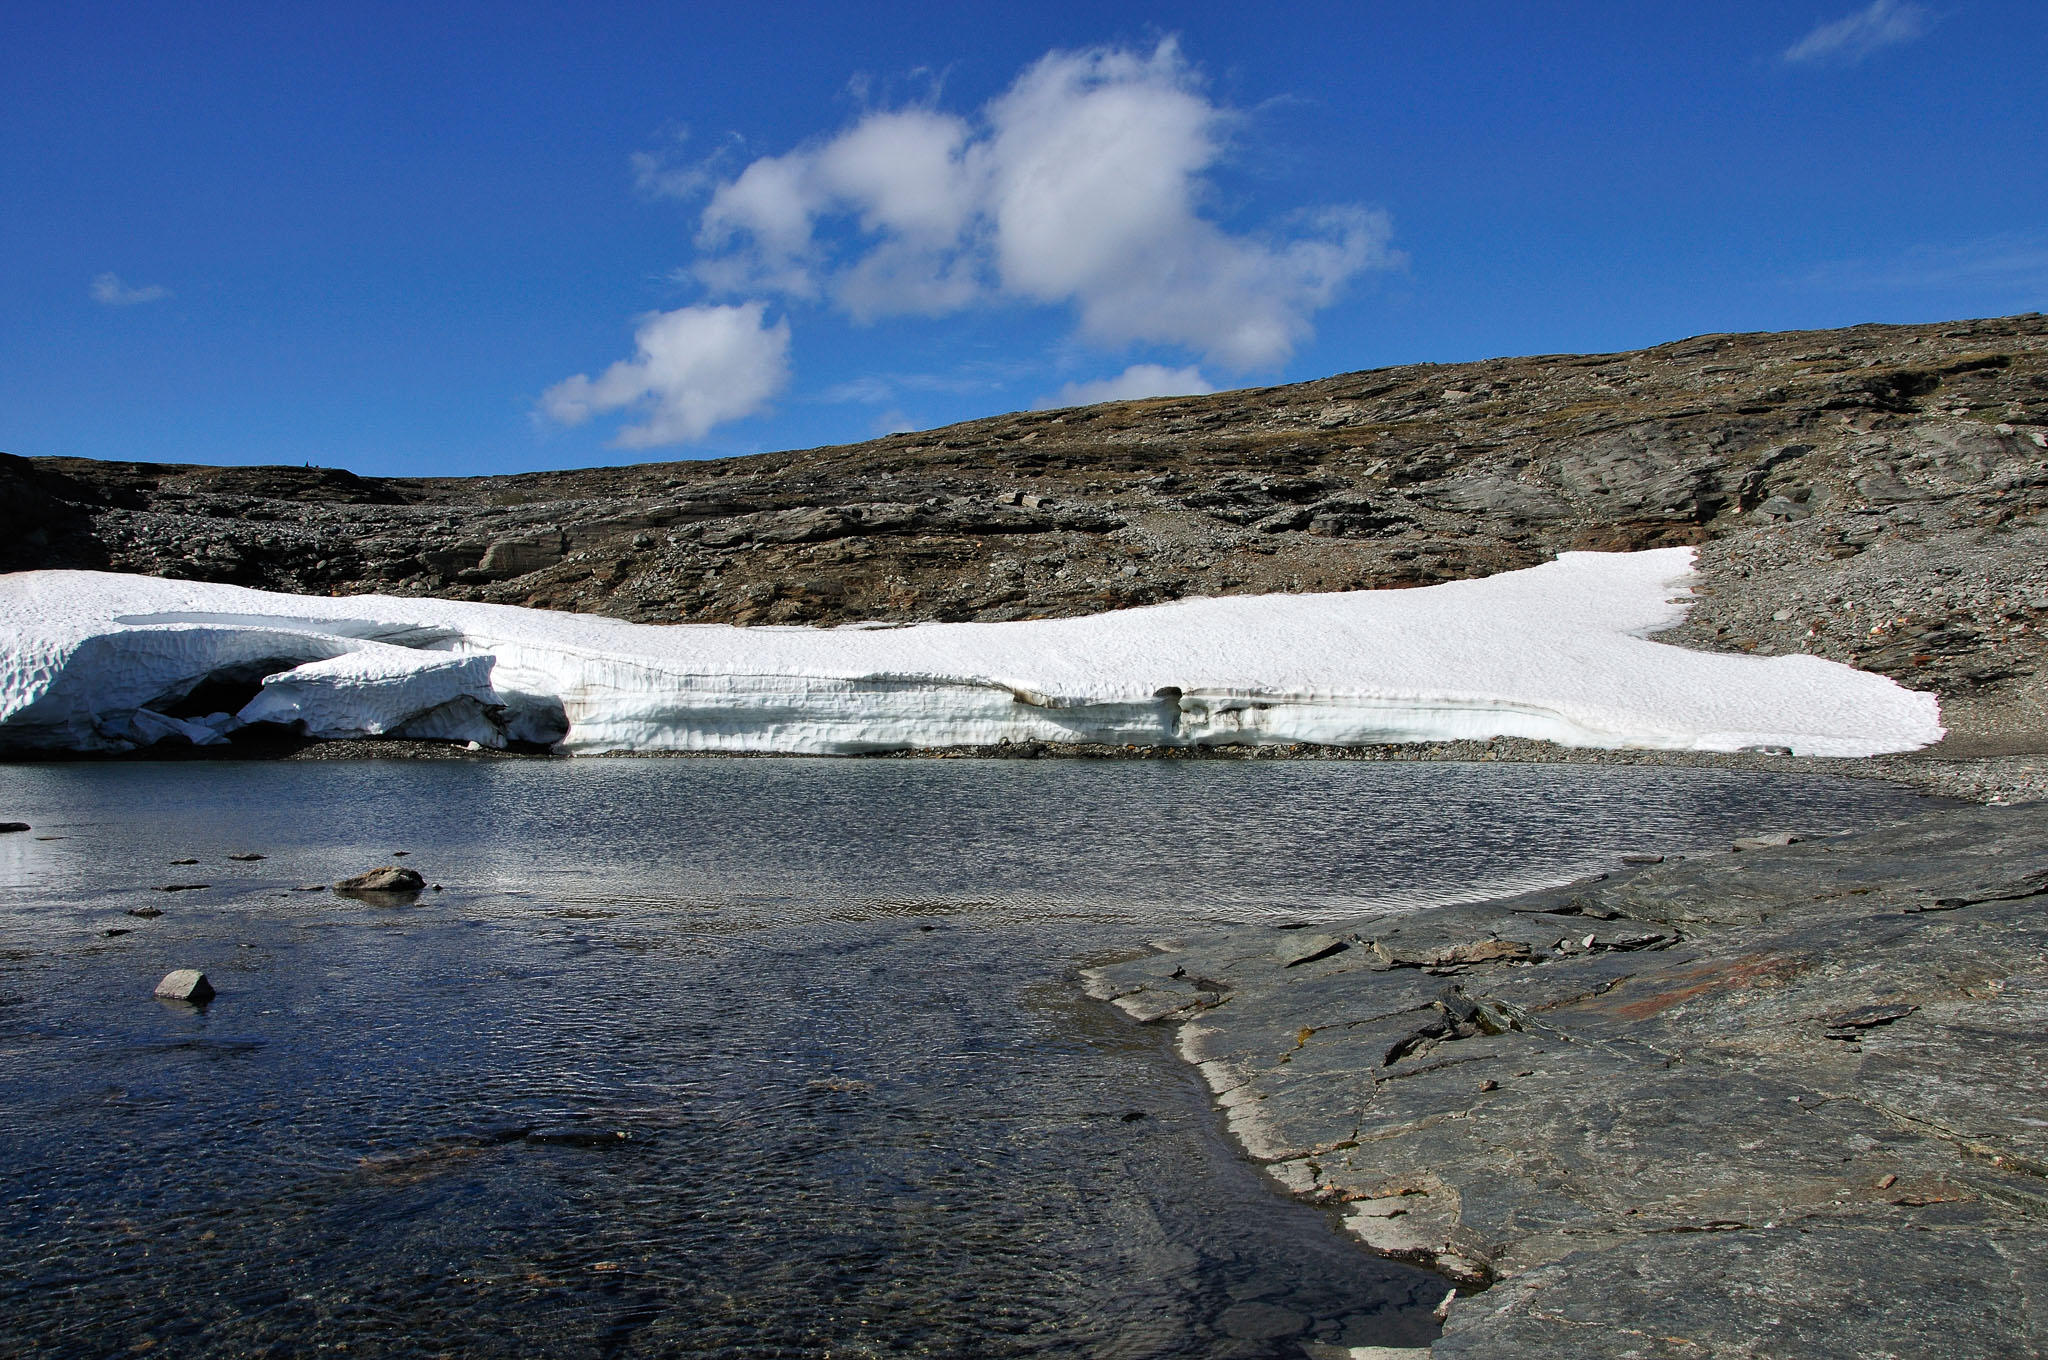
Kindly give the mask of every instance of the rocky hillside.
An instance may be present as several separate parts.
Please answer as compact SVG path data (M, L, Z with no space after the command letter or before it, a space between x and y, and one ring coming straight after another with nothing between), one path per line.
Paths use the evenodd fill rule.
M1200 595L1421 585L1530 565L1563 550L1702 544L1702 602L1672 640L1699 647L1832 656L1940 692L1957 731L2024 744L2048 733L2048 342L2048 316L1779 334L1705 336L1628 354L1521 358L1383 369L1282 387L1009 415L852 445L744 458L466 479L371 479L328 468L188 466L0 456L0 568L95 567L304 592L426 594L593 612L649 622L832 623L855 620L1001 619L1082 613Z

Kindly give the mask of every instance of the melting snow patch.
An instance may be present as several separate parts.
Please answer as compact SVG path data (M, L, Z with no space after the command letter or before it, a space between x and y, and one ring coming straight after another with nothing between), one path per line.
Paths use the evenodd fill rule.
M28 572L0 578L0 749L117 750L174 738L209 744L242 723L281 722L313 736L410 735L503 746L509 739L562 745L567 750L721 750L827 754L1012 740L1156 744L1367 743L1521 736L1569 745L1722 751L1781 745L1803 755L1859 756L1913 749L1942 737L1935 697L1818 657L1715 656L1648 640L1684 616L1690 549L1621 554L1571 553L1537 568L1415 590L1199 599L1065 620L821 629L642 624L509 606L370 596L327 599L99 572ZM237 711L201 713L229 693Z

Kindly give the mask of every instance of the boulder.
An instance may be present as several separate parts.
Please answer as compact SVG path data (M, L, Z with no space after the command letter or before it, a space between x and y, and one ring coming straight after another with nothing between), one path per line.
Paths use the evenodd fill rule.
M215 991L204 973L196 969L177 969L165 975L155 988L153 995L157 998L187 1002L202 1006L216 995Z
M422 876L412 869L386 865L340 880L334 884L334 891L345 894L369 893L390 894L419 892L425 885Z

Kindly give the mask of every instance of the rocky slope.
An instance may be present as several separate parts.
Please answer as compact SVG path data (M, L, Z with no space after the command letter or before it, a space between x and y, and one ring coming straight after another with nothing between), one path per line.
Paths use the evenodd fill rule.
M1623 355L1518 358L1359 372L1292 386L1009 415L854 445L736 459L466 479L370 479L327 468L185 466L0 456L0 568L96 567L305 592L431 594L608 614L633 620L810 623L1067 615L1196 595L1417 585L1531 565L1561 550L1702 544L1702 603L1670 640L1707 648L1828 655L1939 693L1958 733L2026 750L2048 741L2048 393L2048 317L1693 339Z

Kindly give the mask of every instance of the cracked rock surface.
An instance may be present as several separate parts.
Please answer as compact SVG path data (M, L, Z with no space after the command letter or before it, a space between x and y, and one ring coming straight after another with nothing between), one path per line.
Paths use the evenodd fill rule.
M1964 739L2048 752L2048 359L2048 317L1690 339L1633 353L1404 366L1279 387L1007 415L852 445L730 459L472 478L367 478L328 468L195 466L0 456L0 569L94 567L305 593L431 595L599 613L641 622L831 623L1069 616L1193 596L1414 586L1526 567L1566 550L1701 545L1699 604L1668 640L1704 649L1825 655L1941 694L1949 727Z
M1087 974L1089 990L1144 1021L1179 1024L1181 1052L1200 1066L1238 1139L1289 1190L1334 1207L1372 1251L1437 1268L1462 1290L1435 1355L1480 1360L1604 1357L2007 1357L2048 1353L2048 855L2048 804L1930 811L1898 826L1668 861L1589 883L1496 902L1315 925L1343 949L1291 949L1288 930L1241 927Z

